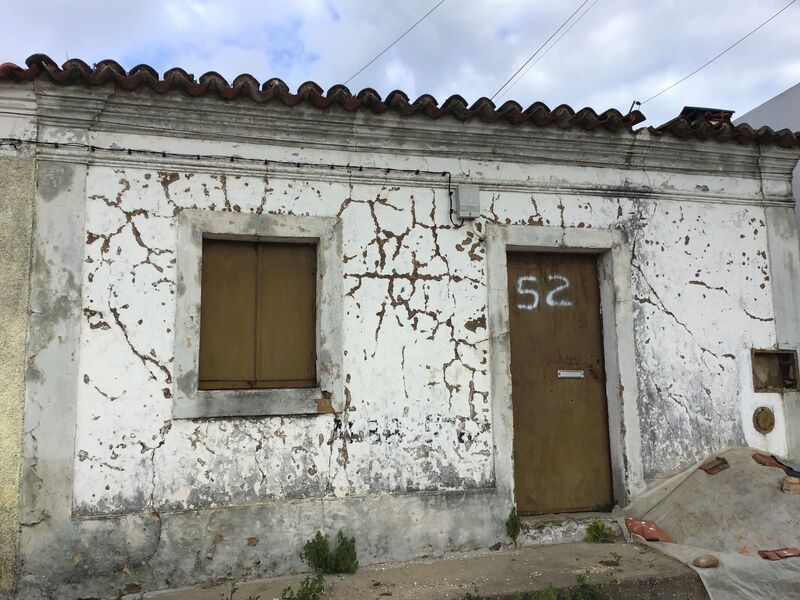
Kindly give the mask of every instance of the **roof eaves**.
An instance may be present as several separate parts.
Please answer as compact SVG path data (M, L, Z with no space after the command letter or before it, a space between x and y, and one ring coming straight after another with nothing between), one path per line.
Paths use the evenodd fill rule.
M238 75L231 84L217 72L208 72L197 78L180 68L169 69L161 77L150 65L138 65L127 71L114 60L104 60L92 66L78 59L70 59L60 67L46 54L34 54L25 61L25 68L9 62L0 65L0 81L25 82L43 79L58 85L82 85L90 87L113 84L124 90L148 88L160 94L178 90L193 97L214 96L227 100L247 98L257 103L279 102L288 107L304 104L323 109L335 105L349 111L366 109L377 115L393 112L402 116L422 115L432 119L450 116L460 121L503 122L514 125L554 126L587 130L601 129L613 133L623 130L629 130L646 119L639 110L624 115L614 108L599 114L589 107L576 112L566 104L550 109L539 101L524 110L518 103L509 101L498 107L489 99L482 97L469 106L461 96L453 95L440 105L433 96L424 94L412 102L404 92L395 90L383 98L371 87L354 94L345 85L334 85L326 92L315 82L302 83L294 94L282 80L273 77L261 84L251 74Z
M435 120L449 115L459 121L501 122L516 126L529 124L541 127L557 127L565 129L598 130L614 133L625 130L633 133L633 127L646 119L638 109L624 115L614 108L598 113L589 107L576 111L566 104L552 109L539 101L524 109L516 102L508 101L498 107L488 98L482 97L470 105L459 95L452 95L440 105L433 96L424 94L412 102L404 92L395 89L383 98L371 87L354 94L345 85L334 85L326 92L315 82L302 83L294 94L281 79L273 78L261 84L250 74L241 74L230 83L217 72L206 72L198 78L180 68L168 69L161 77L155 69L145 64L138 65L127 71L116 61L104 60L92 66L78 59L70 59L60 67L46 54L34 54L25 61L25 68L9 62L0 64L0 81L23 82L45 79L57 85L99 86L113 84L124 90L148 88L160 94L179 90L193 97L216 96L227 101L245 98L260 104L278 102L290 108L303 104L322 109L335 105L348 111L367 110L379 116L390 112L403 116L424 116ZM777 132L767 127L754 130L747 124L733 125L729 120L715 121L704 116L692 121L683 116L679 116L660 126L647 128L651 134L658 136L667 134L680 139L712 140L742 144L755 143L790 148L800 148L800 133L785 129Z

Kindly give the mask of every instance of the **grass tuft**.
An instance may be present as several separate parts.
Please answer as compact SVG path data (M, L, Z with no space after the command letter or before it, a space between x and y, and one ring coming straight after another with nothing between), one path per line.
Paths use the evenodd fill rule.
M614 542L616 538L616 534L614 530L604 524L603 521L598 519L590 522L586 529L585 541L589 543L609 543Z
M310 540L304 546L301 556L317 574L337 574L341 573L352 574L356 572L359 567L354 537L347 538L341 530L337 536L337 544L335 549L331 550L328 538L319 532Z
M281 592L280 600L320 600L324 591L324 584L322 574L318 574L313 577L306 577L301 583L297 592L295 592L290 585Z

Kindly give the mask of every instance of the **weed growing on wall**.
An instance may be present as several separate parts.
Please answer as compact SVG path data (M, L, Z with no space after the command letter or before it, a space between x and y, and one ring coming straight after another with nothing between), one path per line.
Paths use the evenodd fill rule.
M342 573L351 574L356 572L358 568L357 554L354 537L347 538L341 530L337 536L337 544L335 549L331 550L328 537L319 532L305 544L301 556L318 574L333 574Z
M515 545L518 537L521 530L521 523L519 518L517 514L516 507L512 507L508 518L505 523L507 535L511 538Z
M354 537L347 538L340 530L337 536L337 547L333 553L333 564L335 573L346 573L351 574L356 572L359 566L357 558L357 554Z
M616 538L616 534L614 530L607 526L599 519L590 522L586 529L585 541L591 543L612 543Z
M320 573L313 577L306 577L301 583L297 592L295 592L290 585L281 592L280 600L320 600L324 591L324 586L323 577Z

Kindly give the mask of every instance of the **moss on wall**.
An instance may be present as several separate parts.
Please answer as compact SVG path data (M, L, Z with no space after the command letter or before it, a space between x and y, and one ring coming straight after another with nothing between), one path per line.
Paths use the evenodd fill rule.
M0 341L0 455L0 558L0 591L9 591L14 584L19 516L19 484L22 420L25 397L25 348L27 324L33 201L35 190L35 161L31 158L0 157Z

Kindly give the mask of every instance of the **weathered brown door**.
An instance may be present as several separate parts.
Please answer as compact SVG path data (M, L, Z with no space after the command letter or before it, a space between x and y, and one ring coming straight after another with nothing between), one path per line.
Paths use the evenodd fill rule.
M520 514L608 510L613 505L600 305L596 255L583 254L508 252L508 272L514 436L513 446L517 508Z

